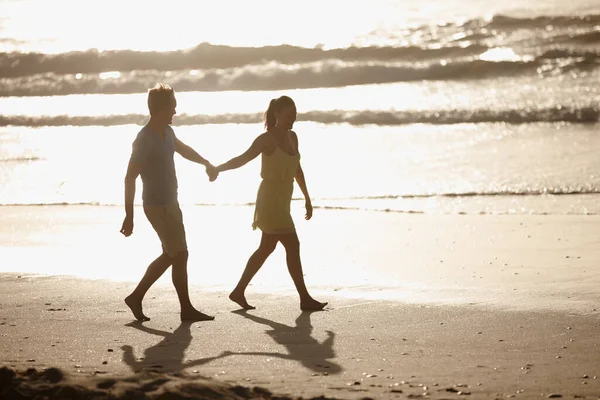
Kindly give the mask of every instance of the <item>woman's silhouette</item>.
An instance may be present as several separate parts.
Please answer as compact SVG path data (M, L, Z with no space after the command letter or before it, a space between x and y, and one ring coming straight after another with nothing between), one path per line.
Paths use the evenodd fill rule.
M262 154L261 181L257 196L253 226L263 231L259 247L249 259L238 284L228 297L245 309L255 309L246 301L245 290L250 282L280 241L285 248L288 269L300 297L300 309L305 310L322 310L327 303L319 302L311 297L304 282L299 250L299 242L290 212L290 206L293 190L294 178L298 184L305 198L306 215L305 219L309 220L312 216L313 209L306 185L304 174L301 166L297 134L291 130L296 118L296 105L290 97L282 96L271 101L265 115L265 124L266 132L257 137L249 148L242 154L217 167L216 171L221 172L238 168Z
M290 326L283 324L258 316L252 315L245 311L240 310L234 312L257 323L264 324L272 329L265 331L277 343L284 346L287 350L287 354L283 354L275 352L246 352L232 353L226 352L225 355L257 355L273 357L300 362L305 368L315 371L331 374L339 374L343 369L341 366L330 360L335 358L335 353L333 348L335 335L333 331L327 331L327 338L321 342L312 337L313 327L310 318L311 312L302 312L295 321L295 326Z

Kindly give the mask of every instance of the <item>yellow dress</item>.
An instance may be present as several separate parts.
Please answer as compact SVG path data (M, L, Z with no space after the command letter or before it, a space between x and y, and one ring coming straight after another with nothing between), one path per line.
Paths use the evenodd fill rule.
M294 180L300 160L300 154L289 155L279 148L277 143L274 152L270 155L266 155L263 151L262 156L261 176L262 180L258 190L254 216L253 229L259 228L263 233L270 234L285 234L295 232L295 227L290 211L291 197L292 199Z

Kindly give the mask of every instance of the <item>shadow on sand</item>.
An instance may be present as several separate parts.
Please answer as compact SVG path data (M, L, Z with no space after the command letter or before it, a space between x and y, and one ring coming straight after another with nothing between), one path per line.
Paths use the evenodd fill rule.
M195 360L184 361L185 352L192 340L191 329L192 322L183 322L172 332L164 331L147 327L140 322L134 321L125 325L134 328L146 333L164 337L159 343L146 349L143 356L136 360L131 346L127 345L122 346L123 354L123 361L131 368L133 372L147 371L168 372L176 373L188 368L202 365L231 354L232 353L224 352L217 356L204 358Z
M343 371L343 367L330 360L336 357L333 349L335 333L327 330L327 337L322 343L312 337L313 327L311 321L312 312L304 311L295 319L295 326L290 326L248 313L246 310L237 310L232 312L254 322L262 324L270 328L266 332L276 343L285 347L288 353L264 352L239 352L223 351L219 355L195 360L184 361L185 353L192 341L191 322L183 322L172 332L164 331L144 326L142 322L134 321L125 325L146 333L164 337L159 343L146 349L141 357L136 359L132 347L128 345L122 346L123 354L123 362L127 364L134 373L144 371L166 372L175 373L180 372L187 368L199 366L224 357L240 355L274 357L298 362L304 367L315 372L333 374L337 374Z
M336 357L333 349L335 333L331 331L327 331L328 337L321 343L311 336L312 335L313 327L310 319L313 312L307 311L302 312L295 320L295 326L290 326L250 314L247 310L236 310L232 312L258 323L265 325L271 328L265 332L277 343L285 347L288 353L286 354L267 352L243 352L233 353L227 352L224 354L233 355L259 355L280 358L299 362L303 367L316 372L332 374L337 374L343 371L343 367L330 360Z

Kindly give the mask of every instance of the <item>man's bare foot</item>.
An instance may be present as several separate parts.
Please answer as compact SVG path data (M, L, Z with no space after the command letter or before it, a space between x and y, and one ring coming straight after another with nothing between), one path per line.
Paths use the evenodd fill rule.
M198 322L203 321L211 321L215 319L215 317L214 316L210 316L199 311L195 309L190 309L192 310L182 311L180 315L181 319L181 321Z
M319 302L311 298L306 300L301 300L300 308L304 311L319 311L323 309L328 303L326 302Z
M255 309L256 307L249 305L246 300L244 295L236 292L234 291L229 295L229 299L238 304L242 309L247 310Z
M142 310L142 302L131 295L129 295L129 296L125 298L125 302L132 312L136 320L143 322L145 321L149 321L150 319L149 317L145 316Z

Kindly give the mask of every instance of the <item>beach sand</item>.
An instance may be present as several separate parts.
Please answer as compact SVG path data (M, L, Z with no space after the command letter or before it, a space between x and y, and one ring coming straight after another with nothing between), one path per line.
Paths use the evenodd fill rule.
M147 398L158 398L168 392L192 398L213 389L219 396L268 398L265 391L288 397L391 398L541 398L561 395L566 398L600 399L600 311L600 218L596 216L522 215L429 215L317 209L313 221L297 221L307 282L317 300L330 301L325 312L303 313L285 267L283 251L278 248L247 291L248 301L258 308L243 314L227 297L260 235L249 228L252 207L185 207L184 212L190 250L190 276L192 301L204 312L217 316L214 322L180 324L176 295L166 275L149 292L144 304L150 322L135 324L123 301L158 250L158 242L138 208L134 236L126 239L118 234L123 214L121 207L33 207L2 207L0 230L2 264L0 278L0 365L17 370L59 368L67 375L63 384L38 384L31 378L6 378L8 369L0 372L1 387L54 387L79 385L115 395L145 388ZM301 215L301 209L294 205L295 215ZM40 270L56 276L39 275ZM106 389L96 389L100 381Z

